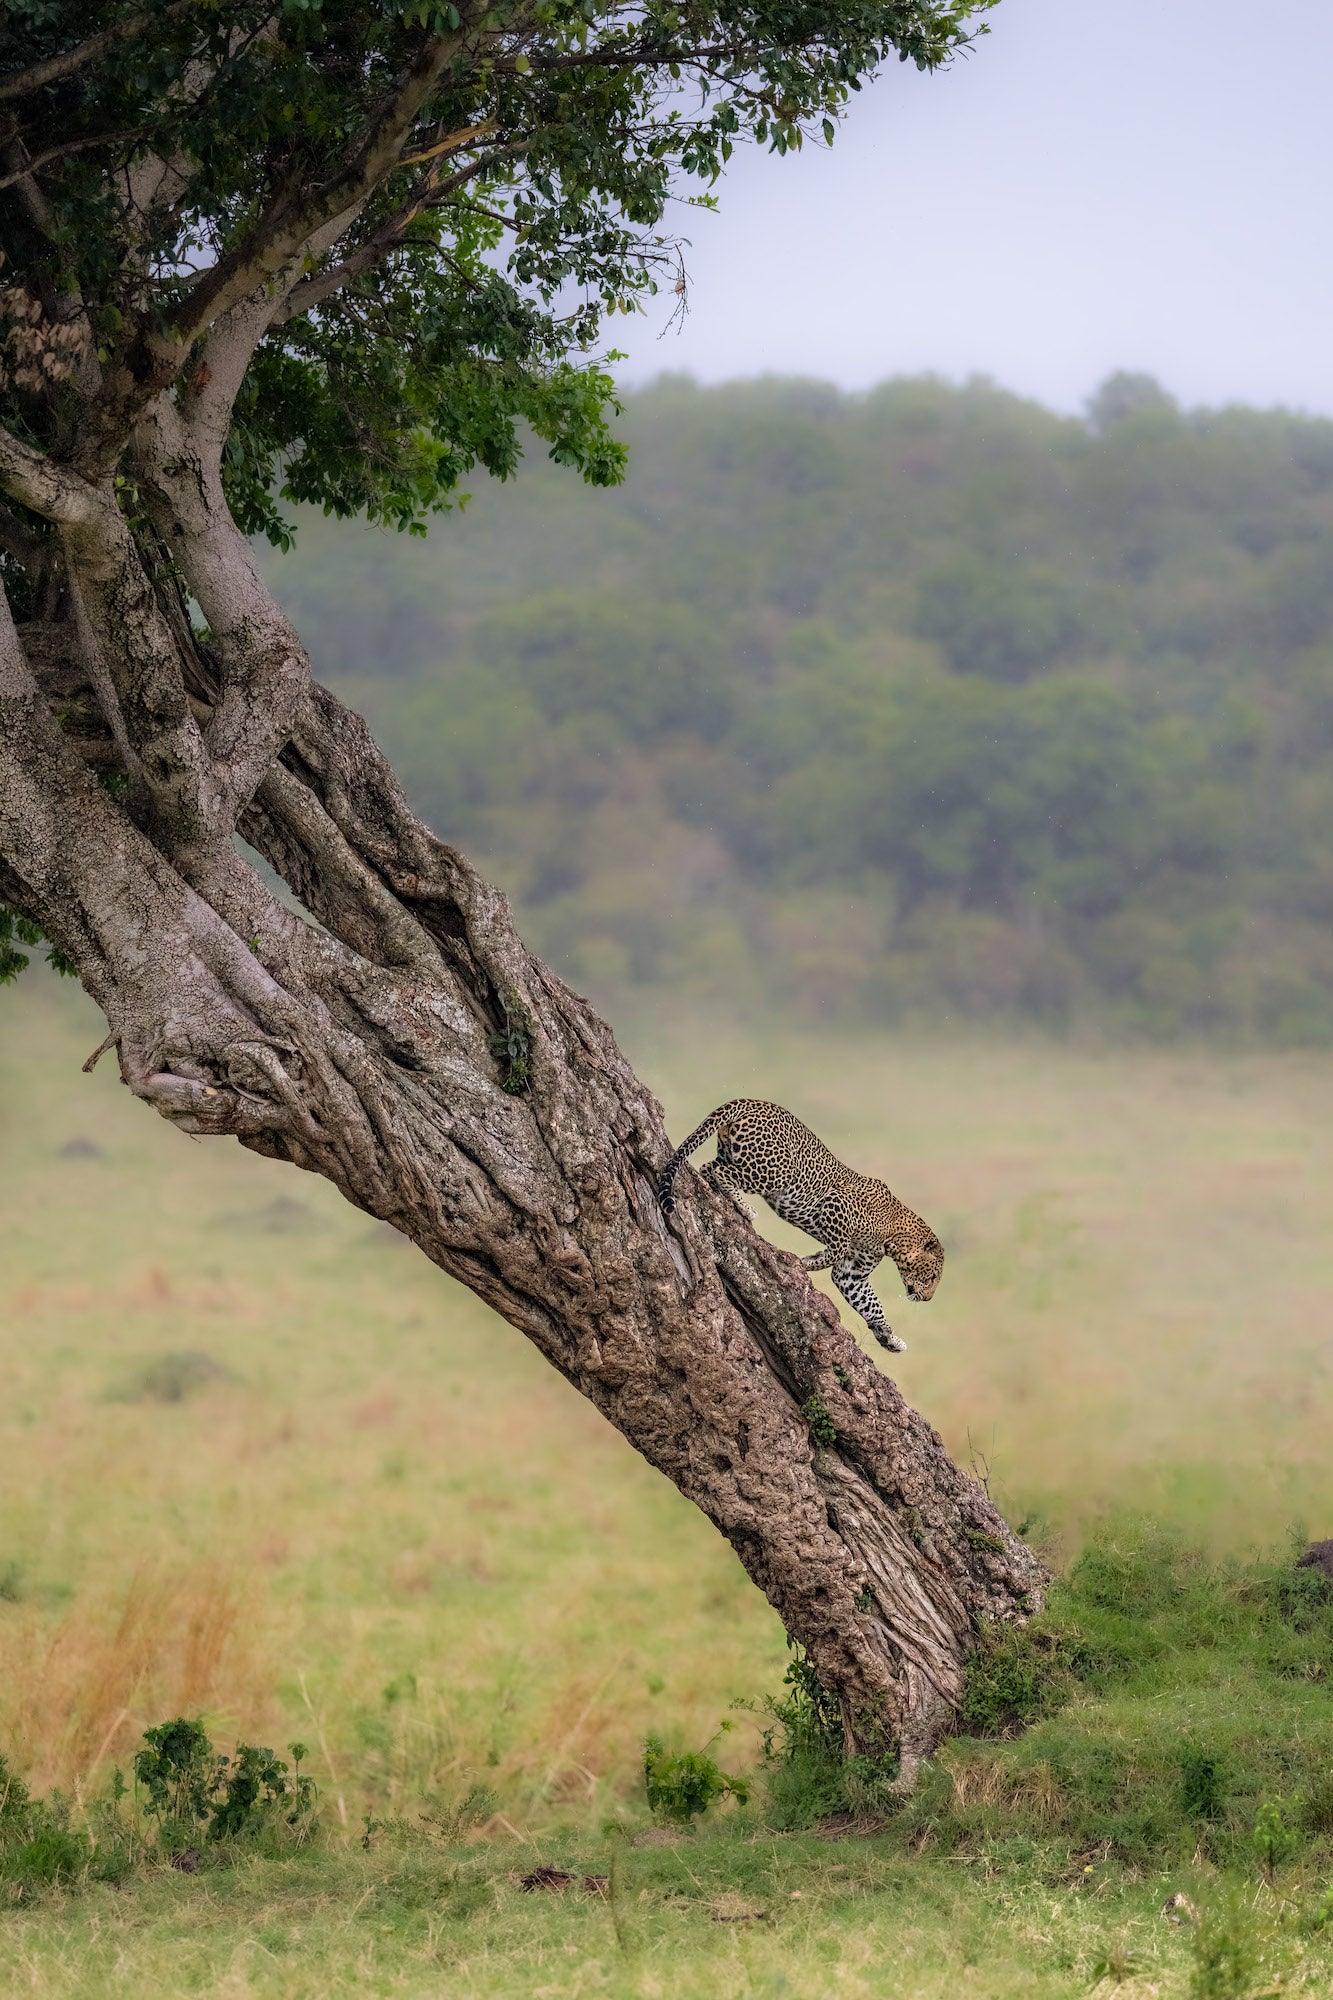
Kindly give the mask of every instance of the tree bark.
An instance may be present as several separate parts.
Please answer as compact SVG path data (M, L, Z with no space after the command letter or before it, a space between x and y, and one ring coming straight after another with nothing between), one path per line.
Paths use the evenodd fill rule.
M0 631L0 889L64 948L107 1018L126 1085L172 1122L325 1175L358 1207L391 1223L507 1319L720 1529L840 1705L847 1750L900 1758L902 1784L951 1724L968 1650L985 1620L1019 1620L1039 1604L1045 1570L852 1338L793 1257L767 1243L730 1200L687 1171L668 1220L653 1193L671 1149L661 1111L592 1009L522 947L504 899L415 818L363 722L308 677L299 643L251 568L232 566L226 606L208 569L230 558L190 453L157 437L140 468L188 580L213 588L219 626L206 646L173 624L99 500L64 541L86 622ZM296 893L313 922L282 906L235 853L222 798L240 813L240 829ZM122 767L127 736L143 766L124 805L107 796L92 767ZM170 642L186 704L155 699ZM265 730L282 749L265 771Z

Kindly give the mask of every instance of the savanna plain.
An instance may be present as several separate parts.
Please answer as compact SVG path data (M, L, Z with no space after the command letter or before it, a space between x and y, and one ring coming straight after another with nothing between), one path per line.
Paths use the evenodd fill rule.
M0 1983L12 1994L437 1995L1194 1995L1209 2000L1333 1987L1333 1615L1293 1544L1333 1530L1329 1449L1333 1061L1324 1053L1120 1050L829 1028L804 1034L703 1017L626 1036L679 1134L727 1095L759 1093L791 1104L848 1159L885 1177L936 1223L950 1250L946 1280L929 1310L897 1302L901 1385L1062 1574L1034 1638L983 1646L963 1722L905 1809L849 1787L793 1722L782 1628L719 1536L502 1322L328 1187L220 1144L194 1144L144 1114L104 1065L80 1072L103 1029L83 998L36 967L0 999L0 1204L4 1234L0 1488L0 1736L13 1800L42 1800L43 1839L11 1840L0 1888ZM196 1867L171 1866L132 1766L145 1729L177 1716L201 1719L215 1746L303 1744L317 1811L250 1844L199 1839ZM650 1735L754 1782L684 1826L650 1815L641 1760ZM528 1891L522 1879L545 1867L569 1880Z

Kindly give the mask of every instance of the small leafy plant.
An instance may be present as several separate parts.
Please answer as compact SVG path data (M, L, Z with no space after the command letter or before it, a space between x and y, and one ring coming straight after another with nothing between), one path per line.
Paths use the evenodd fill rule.
M836 1425L825 1401L817 1392L810 1396L802 1407L802 1415L806 1423L812 1443L817 1450L829 1450L836 1444L837 1436Z
M1260 1806L1251 1838L1251 1847L1265 1880L1271 1885L1278 1869L1293 1856L1300 1844L1298 1834L1291 1822L1286 1802L1279 1799L1269 1799Z
M1196 1931L1192 1943L1193 1964L1189 1991L1192 2000L1249 2000L1254 1993L1262 1970L1262 1955L1252 1916L1235 1896L1219 1908L1208 1913ZM1263 1989L1271 1993L1275 1989L1270 1985Z
M501 1068L501 1086L508 1094L519 1095L527 1089L531 1079L531 1059L533 1043L533 1025L531 1017L517 990L513 988L499 995L504 1017L504 1028L489 1038L489 1051Z
M724 1773L707 1751L668 1754L659 1736L649 1735L644 1744L644 1772L648 1806L655 1816L684 1826L707 1812L710 1806L728 1794L743 1804L749 1800L750 1781Z
M294 1743L290 1747L294 1770L265 1747L239 1744L232 1757L215 1754L202 1722L181 1717L147 1730L134 1762L135 1777L146 1793L146 1810L158 1822L160 1846L171 1852L183 1850L198 1833L213 1841L234 1841L270 1830L303 1840L313 1827L316 1791L313 1780L300 1772L305 1746Z

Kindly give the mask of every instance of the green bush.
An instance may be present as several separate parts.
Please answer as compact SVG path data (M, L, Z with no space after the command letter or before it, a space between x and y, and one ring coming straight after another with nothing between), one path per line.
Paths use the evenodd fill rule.
M214 1842L233 1842L265 1834L304 1840L314 1828L315 1786L300 1770L304 1745L290 1745L295 1773L268 1748L240 1744L232 1757L215 1754L201 1722L180 1717L145 1731L144 1746L134 1759L134 1775L146 1794L146 1810L158 1822L159 1842L167 1851L180 1851L200 1834Z
M1063 1707L1077 1689L1064 1636L1036 1626L1022 1627L994 1626L984 1629L965 1665L963 1693L959 1708L959 1725L962 1732L975 1737L1006 1736Z
M1219 1907L1205 1914L1192 1938L1191 2000L1250 2000L1259 1984L1264 1958L1252 1915L1238 1896L1234 1896Z
M705 1751L668 1754L660 1738L652 1734L645 1740L643 1764L648 1805L654 1815L685 1826L706 1812L712 1804L726 1796L734 1796L741 1804L749 1800L750 1788L748 1779L727 1775Z

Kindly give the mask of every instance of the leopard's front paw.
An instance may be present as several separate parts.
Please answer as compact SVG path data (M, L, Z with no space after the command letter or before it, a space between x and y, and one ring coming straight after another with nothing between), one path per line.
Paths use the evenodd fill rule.
M907 1345L906 1341L895 1334L891 1328L886 1327L882 1329L872 1327L871 1331L880 1345L891 1352L901 1352L906 1351Z

